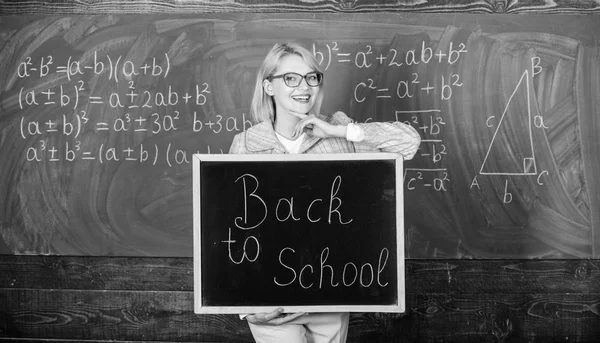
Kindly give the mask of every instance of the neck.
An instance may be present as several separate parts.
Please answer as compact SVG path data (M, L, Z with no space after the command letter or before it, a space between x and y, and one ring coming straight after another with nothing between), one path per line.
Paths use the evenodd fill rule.
M293 133L294 129L296 125L300 120L299 118L288 114L278 113L274 125L274 130L279 134L291 140L294 140Z

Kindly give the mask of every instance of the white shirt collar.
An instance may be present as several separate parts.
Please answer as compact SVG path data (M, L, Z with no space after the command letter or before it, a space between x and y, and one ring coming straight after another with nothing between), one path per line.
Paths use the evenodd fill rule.
M306 135L306 133L302 133L296 140L291 140L275 132L276 136L287 151L287 152L292 154L299 153L302 143L303 142Z

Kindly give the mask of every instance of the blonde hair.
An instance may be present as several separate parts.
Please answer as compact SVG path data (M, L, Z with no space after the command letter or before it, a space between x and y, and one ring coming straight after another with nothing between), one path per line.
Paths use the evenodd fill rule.
M321 72L319 64L314 56L310 51L299 44L291 42L280 44L275 44L267 54L257 73L254 91L251 103L250 113L255 123L266 121L274 122L276 113L274 101L265 91L263 87L263 81L269 77L274 75L282 58L286 56L294 54L301 57L306 64L316 71ZM323 93L322 88L315 101L314 110L319 113L323 99ZM323 87L323 83L319 87Z

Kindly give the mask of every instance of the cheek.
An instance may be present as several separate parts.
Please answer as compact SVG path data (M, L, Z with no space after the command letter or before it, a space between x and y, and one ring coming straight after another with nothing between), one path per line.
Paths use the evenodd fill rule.
M311 97L311 101L313 104L316 103L320 96L322 90L321 87L317 87L319 88L315 88L315 90L313 92L313 96Z
M289 97L292 91L292 90L287 87L273 87L273 92L275 97L281 99Z

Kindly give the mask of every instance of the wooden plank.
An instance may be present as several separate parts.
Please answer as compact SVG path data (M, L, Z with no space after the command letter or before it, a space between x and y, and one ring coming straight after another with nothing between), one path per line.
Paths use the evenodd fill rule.
M82 343L82 340L78 339L68 339L38 338L0 338L0 342L25 343ZM184 341L168 341L146 340L135 340L137 341L129 340L85 340L84 343L143 343L184 343ZM217 342L201 342L204 343L219 343Z
M234 315L196 315L193 311L192 258L128 258L41 256L4 256L0 257L0 340L16 338L31 342L81 340L98 341L231 342L252 342L246 323ZM469 342L514 340L593 341L600 333L600 260L406 260L406 314L369 313L352 314L349 342L407 342L439 340Z
M597 1L591 0L536 1L480 0L427 0L415 2L414 0L354 0L350 1L312 0L264 0L260 1L248 0L227 1L199 0L168 0L164 1L148 0L93 0L82 2L74 2L67 0L44 1L34 0L0 2L0 14L49 13L57 14L62 13L93 14L110 13L191 13L230 12L289 12L310 10L314 12L453 12L486 13L596 13L600 12L600 5Z
M134 290L175 291L193 291L193 264L191 258L136 258L114 257L92 257L0 255L0 288L76 289Z
M63 339L41 338L0 338L0 342L25 343L82 343L82 341L78 339ZM145 340L141 341L121 340L86 340L85 343L116 343L114 342L123 343L166 343L168 341ZM170 341L168 343L185 343L182 341L177 342L175 341ZM216 342L202 342L205 343L218 343Z
M406 281L407 293L412 292L460 294L521 294L542 293L549 294L598 292L600 288L600 263L596 260L407 260Z
M19 289L0 293L2 312L9 316L3 324L2 332L18 337L69 339L102 339L109 340L120 339L131 340L196 341L209 342L248 341L248 329L246 323L235 316L220 316L208 315L198 316L193 313L193 292L115 291L40 290Z
M194 315L193 310L193 292L181 292L37 290L1 290L0 297L5 317L1 322L1 335L5 337L69 339L92 340L96 339L115 340L141 340L215 342L251 342L251 336L245 322L234 315ZM600 294L477 294L411 293L406 296L409 311L403 316L377 313L352 315L348 342L381 342L396 341L400 338L410 342L427 340L474 341L492 341L513 338L542 340L551 339L582 341L591 341L600 334L598 305L600 301Z
M22 343L167 343L167 341L158 341L150 340L136 341L110 340L111 341L103 340L87 340L83 342L81 340L61 339L50 339L44 338L36 339L32 338L24 339L14 339L12 338L8 339L4 339L0 338L0 342ZM176 342L171 341L170 343L186 343L182 341ZM218 343L216 342L201 342L204 343Z
M408 259L406 263L406 292L487 294L502 293L520 294L537 293L587 293L600 291L600 260L575 259L545 260L430 260ZM193 258L97 257L11 255L0 255L0 288L13 289L25 288L42 289L117 290L163 291L193 291Z

